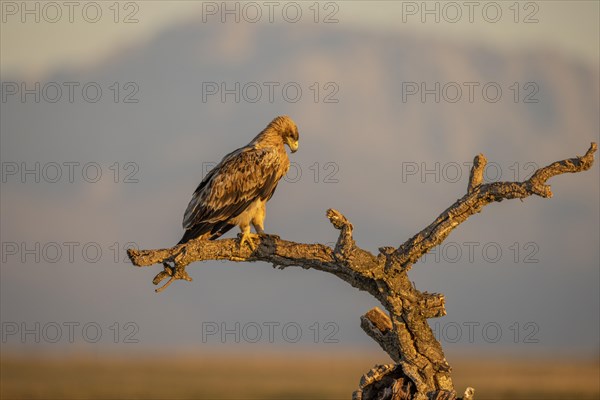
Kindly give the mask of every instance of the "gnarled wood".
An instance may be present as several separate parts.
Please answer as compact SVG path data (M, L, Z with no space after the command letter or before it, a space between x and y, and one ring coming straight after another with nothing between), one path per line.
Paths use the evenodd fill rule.
M191 280L185 269L191 263L204 260L265 261L280 269L293 266L318 270L333 274L355 287L368 292L382 303L389 315L375 307L361 318L361 326L390 356L394 364L377 366L364 376L353 398L362 400L381 399L456 399L451 377L451 369L445 358L441 345L435 338L427 322L428 318L440 317L446 314L443 295L417 291L406 273L428 251L443 242L450 232L472 215L478 213L488 204L508 199L522 199L532 195L551 198L552 192L546 183L549 178L560 174L586 171L592 166L597 145L593 142L584 156L558 161L536 171L528 180L521 182L502 182L483 184L483 176L486 160L482 154L476 156L471 171L466 194L442 213L427 227L397 248L382 247L379 254L375 255L357 246L352 236L353 225L339 212L330 208L326 213L332 225L341 232L334 249L321 244L303 244L283 240L276 236L262 236L253 252L247 246L240 247L238 239L226 239L214 241L196 240L169 248L154 250L127 250L133 264L137 266L163 265L164 269L152 280L155 285L169 277L167 284L157 291L162 290L175 280ZM472 398L473 389L468 388L463 398Z

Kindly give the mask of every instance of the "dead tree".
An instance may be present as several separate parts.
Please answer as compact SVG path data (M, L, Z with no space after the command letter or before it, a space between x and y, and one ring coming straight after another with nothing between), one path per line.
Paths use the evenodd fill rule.
M597 145L593 142L584 156L558 161L539 169L528 179L522 182L505 182L483 183L483 173L487 160L482 154L476 156L471 170L466 194L444 211L428 226L398 247L381 247L377 256L357 246L352 236L353 226L340 212L329 208L326 215L335 228L340 231L335 248L320 244L304 244L287 241L273 235L263 236L254 252L234 239L210 241L196 240L170 248L153 250L128 249L128 255L135 266L148 266L162 263L164 268L152 281L156 285L168 277L168 282L156 292L163 290L175 280L192 281L185 269L191 263L204 260L265 261L280 269L293 266L318 270L333 274L357 288L368 292L383 304L389 315L376 307L361 317L361 327L393 360L393 364L377 365L361 378L359 388L353 395L353 399L371 400L424 399L456 399L456 394L451 378L451 368L426 319L446 315L444 294L422 292L416 289L407 274L411 267L432 248L442 243L450 232L472 215L480 212L485 205L507 199L523 199L532 195L548 198L553 194L547 180L555 175L585 171L592 166ZM473 389L468 388L463 399L472 398Z

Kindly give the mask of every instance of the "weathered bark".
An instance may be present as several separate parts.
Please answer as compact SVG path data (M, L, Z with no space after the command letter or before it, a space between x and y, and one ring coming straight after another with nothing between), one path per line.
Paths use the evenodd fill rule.
M502 182L483 184L483 176L486 160L482 154L475 157L466 194L442 213L427 227L397 248L383 246L376 255L358 247L352 237L352 224L338 211L331 209L326 212L329 220L340 233L334 249L321 244L303 244L283 240L276 236L262 236L255 251L245 246L240 247L237 239L226 239L214 241L196 240L170 248L154 250L128 250L128 255L135 266L147 266L163 263L164 269L152 281L156 285L166 278L171 278L158 292L177 279L192 281L184 268L192 262L205 260L262 261L268 262L281 269L292 266L315 269L333 274L355 287L368 292L382 303L389 315L376 308L361 317L361 326L369 336L373 338L392 359L394 364L377 366L363 376L357 391L353 395L353 399L413 399L455 399L456 395L451 378L451 369L438 342L428 324L427 319L445 315L444 295L417 291L406 273L425 253L442 242L458 225L490 203L515 198L522 199L532 195L551 197L552 193L546 181L555 175L585 171L592 166L597 145L593 142L584 156L556 162L536 171L529 180L521 182ZM464 395L465 399L473 397L470 387Z

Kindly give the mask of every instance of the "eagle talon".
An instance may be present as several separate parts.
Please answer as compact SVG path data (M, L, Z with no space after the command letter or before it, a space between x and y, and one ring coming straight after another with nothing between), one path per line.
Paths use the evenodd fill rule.
M247 243L251 250L255 251L257 247L255 243L254 244L254 239L257 239L261 236L259 235L248 232L247 233L243 233L241 236L240 243L240 251L245 242L246 243Z

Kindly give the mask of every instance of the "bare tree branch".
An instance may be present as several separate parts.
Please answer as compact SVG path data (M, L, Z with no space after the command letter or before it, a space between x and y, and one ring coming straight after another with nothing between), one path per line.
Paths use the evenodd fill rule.
M468 194L471 194L478 187L483 183L483 179L485 167L487 165L487 161L483 154L479 154L474 158L473 165L471 169L470 174L468 188Z
M480 212L483 207L493 202L499 202L506 199L523 199L532 195L536 195L547 198L552 196L551 188L545 182L553 176L565 173L574 173L587 170L592 166L597 148L597 144L593 142L584 156L558 161L537 170L530 179L522 182L501 182L482 184L483 171L487 162L484 156L480 154L475 158L469 180L468 193L439 215L434 222L400 246L393 255L395 264L404 269L408 269L428 251L443 242L450 232L472 215Z
M483 172L487 161L483 155L476 156L471 171L466 194L442 213L428 226L397 248L381 247L377 256L357 246L352 236L353 225L339 212L330 208L326 213L332 225L340 232L334 249L321 244L303 244L283 240L276 236L267 235L260 238L254 251L232 238L214 241L196 240L170 248L154 250L127 250L133 264L137 266L163 265L163 270L152 280L155 285L168 278L168 282L157 291L163 290L175 280L192 281L185 269L191 263L204 260L265 261L280 269L292 266L318 270L333 274L361 290L365 290L381 302L390 315L376 308L361 316L361 326L369 336L373 338L392 359L394 364L377 366L363 376L358 390L353 395L354 399L368 400L378 398L423 400L428 399L455 399L456 395L450 375L451 371L440 344L435 338L426 319L446 315L444 295L418 291L408 277L407 270L432 248L442 243L452 230L492 202L531 196L552 197L552 192L546 181L559 174L586 171L592 166L597 145L593 142L584 156L558 161L538 170L527 180L520 182L483 183ZM465 399L471 398L473 390L469 388L465 393Z

